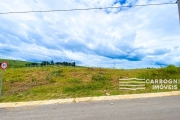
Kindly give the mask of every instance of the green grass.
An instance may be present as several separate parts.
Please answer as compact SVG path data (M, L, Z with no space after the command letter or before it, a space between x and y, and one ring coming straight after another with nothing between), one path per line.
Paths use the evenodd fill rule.
M144 90L131 91L127 90L119 90L119 78L141 78L156 79L160 78L173 79L180 79L180 68L172 66L170 67L158 69L136 69L132 70L114 69L93 68L79 67L74 67L52 66L47 67L34 67L12 68L10 67L5 71L5 75L3 81L2 97L0 101L3 102L29 101L38 100L56 99L61 98L67 98L97 96L102 96L107 94L105 93L109 93L112 95L118 95L129 94L142 93L157 92L172 91L170 90L153 90L151 84L146 84L146 89ZM178 84L178 90L180 90L180 84Z
M12 68L15 67L13 68L20 67L25 67L27 63L28 64L33 62L22 61L18 60L12 60L4 59L0 59L0 63L3 62L7 62L8 63L8 67Z

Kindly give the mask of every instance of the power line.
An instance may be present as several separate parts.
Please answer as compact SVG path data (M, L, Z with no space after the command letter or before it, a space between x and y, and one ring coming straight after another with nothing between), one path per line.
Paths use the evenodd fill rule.
M99 8L101 7L97 8L99 7L94 8L90 8L78 9L68 9L64 10L66 9L62 10L64 9L60 10L61 9L57 10L50 10L36 11L21 11L17 12L19 11L15 12L1 12L0 14L11 14L26 13L36 13L40 12L38 13L47 12L64 12L75 11L79 11L92 10L101 9L105 9L112 8L110 9L120 8L137 7L152 6L167 5L173 4L177 4L177 2L173 3L166 3L152 4L139 5L129 6L131 5L127 6L112 7L105 7Z

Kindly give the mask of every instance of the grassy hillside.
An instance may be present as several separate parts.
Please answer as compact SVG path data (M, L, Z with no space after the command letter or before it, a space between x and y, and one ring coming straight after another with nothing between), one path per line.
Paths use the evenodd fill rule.
M32 62L23 61L15 60L1 59L0 58L0 63L3 62L7 62L8 63L8 67L12 68L13 67L25 67L27 63L28 64Z
M141 78L147 78L152 79L156 78L169 79L180 79L180 67L171 67L160 69L137 69L133 70L111 69L96 68L76 67L51 66L47 67L35 67L13 68L9 68L5 71L5 75L3 81L3 89L1 102L18 101L24 101L41 100L50 99L65 98L69 98L89 96L102 96L108 93L112 95L126 94L141 93L154 92L171 91L169 90L153 90L152 85L146 84L146 90L129 91L131 90L119 90L119 78L130 78L134 77ZM180 90L180 84L178 84L178 90Z

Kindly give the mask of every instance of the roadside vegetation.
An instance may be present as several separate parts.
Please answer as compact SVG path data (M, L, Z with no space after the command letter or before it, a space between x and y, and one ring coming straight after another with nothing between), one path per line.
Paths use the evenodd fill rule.
M146 90L119 90L119 78L134 78L157 79L180 79L180 68L173 65L170 65L165 68L153 69L135 69L131 70L117 69L93 68L70 66L53 65L53 66L34 67L30 67L16 68L11 67L6 70L5 71L3 82L2 97L0 101L3 102L27 101L52 99L67 98L86 97L93 96L104 96L108 94L111 95L134 94L139 93L160 92L167 91L173 91L171 90L165 90L167 89L159 90L153 90L151 84L146 84ZM180 90L180 84L178 84L178 90Z

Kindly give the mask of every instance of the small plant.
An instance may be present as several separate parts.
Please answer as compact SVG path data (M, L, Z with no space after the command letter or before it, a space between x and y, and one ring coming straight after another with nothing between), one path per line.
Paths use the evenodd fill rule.
M31 81L34 82L36 82L38 80L34 77L32 77Z
M97 82L91 82L87 84L78 84L71 86L65 86L63 89L63 93L73 93L80 92L89 91L98 90L102 89L105 85L101 83Z
M70 79L69 82L74 84L78 84L82 82L82 81L76 78L72 79Z
M57 81L55 79L51 79L50 81L51 83L55 83Z
M38 83L37 79L34 77L31 78L32 84L34 86L36 86Z
M47 75L46 78L46 80L51 80L52 78L52 76L51 75Z
M26 79L22 77L20 77L19 76L18 81L24 81Z
M51 74L51 75L56 76L61 76L62 70L54 70L56 71L52 71Z
M56 70L54 71L53 71L49 74L46 76L46 80L51 80L55 77L57 77L62 76L61 72L62 74L62 70ZM54 79L53 82L55 82Z
M104 81L109 79L109 77L105 75L102 75L98 74L96 75L92 75L92 80L97 81Z

